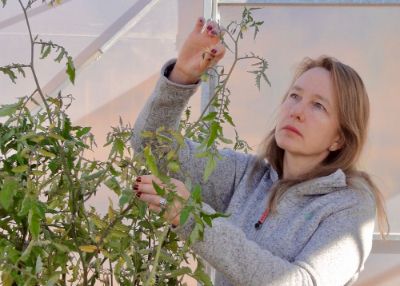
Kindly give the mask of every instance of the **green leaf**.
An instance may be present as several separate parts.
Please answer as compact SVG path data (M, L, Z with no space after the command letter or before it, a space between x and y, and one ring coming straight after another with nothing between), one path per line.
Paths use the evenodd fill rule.
M178 172L180 171L180 167L178 163L175 161L170 161L167 166L167 168L173 172L177 173Z
M10 272L6 271L2 271L1 276L1 284L4 286L12 286L14 283L14 281ZM4 8L5 3L3 2L3 6ZM6 0L3 0L1 1L5 1Z
M177 269L172 271L170 275L171 275L171 279L172 278L192 273L192 270L188 267L183 267L179 269Z
M51 276L47 281L47 282L46 286L54 286L59 280L59 278L62 273L58 272L57 272Z
M76 136L79 138L80 138L88 133L91 129L91 127L84 127L80 129L76 132Z
M120 138L116 138L113 145L113 150L118 153L121 157L123 156L124 146L125 148L124 143Z
M56 133L49 133L49 137L50 137L57 140L63 141L66 139L60 135Z
M0 203L5 210L9 210L9 209L13 202L13 198L16 193L18 187L18 183L15 179L11 178L6 178L8 179L5 179L4 183L0 192Z
M32 235L33 239L38 239L40 232L40 223L41 219L37 209L35 205L34 204L30 210L29 209L28 220L29 230Z
M18 103L14 103L16 104L2 105L0 108L0 117L10 116L15 113L18 108L21 105Z
M70 250L69 249L67 246L62 244L53 242L54 247L59 251L61 252L68 253L69 253Z
M260 75L262 75L263 79L267 82L270 87L271 85L271 83L265 73L264 72Z
M210 217L208 216L204 216L202 217L205 222L206 222L208 226L212 227L212 221Z
M75 78L75 69L74 64L72 59L73 58L69 56L68 58L67 65L66 73L68 74L70 82L74 84Z
M0 68L0 72L1 71L6 75L8 75L11 80L14 84L16 83L15 80L17 78L15 74L12 70L11 68Z
M112 190L118 195L122 194L121 193L121 188L119 183L115 177L111 177L106 181L104 183L108 188Z
M214 170L216 166L216 162L214 157L212 156L210 156L207 161L203 177L203 180L206 182L211 174Z
M22 173L28 170L28 166L26 165L22 165L12 168L12 172L18 174L18 173Z
M121 207L123 206L131 200L133 196L133 194L132 190L128 189L124 189L122 192L122 193L119 199L119 206Z
M230 124L230 125L235 127L235 123L234 125L232 118L229 114L228 112L225 112L224 111L223 116Z
M233 144L233 141L229 139L224 137L220 137L220 140L224 143L229 144Z
M218 113L216 112L211 112L209 113L201 119L204 121L210 121L215 119Z
M210 278L206 272L201 268L203 267L197 267L196 271L194 272L193 277L197 280L202 282L204 286L213 286L212 282Z
M207 147L210 147L214 142L218 134L220 127L219 123L214 121L214 122L211 123L210 132L209 138L207 143Z
M90 218L93 223L97 228L101 229L105 229L107 227L107 223L99 218L97 215L93 214L89 216L91 217Z
M206 215L208 216L212 219L214 219L220 217L228 217L231 215L229 214L220 213L216 212L218 213L208 214Z
M189 241L191 245L192 244L200 239L201 235L202 228L200 224L196 224L194 228L189 237Z
M87 180L85 181L90 181L98 178L105 174L105 170L100 170L91 174L85 175L87 174L83 175L82 174L82 179ZM114 187L114 184L113 185Z
M158 195L163 197L165 194L166 193L165 188L161 188L156 182L152 181L152 184L154 188Z
M43 156L50 158L55 158L56 156L56 155L44 149L38 149L38 153L42 155Z
M28 195L25 195L25 196L22 202L21 208L18 214L18 216L22 217L27 215L32 206L33 200L32 202L32 198Z
M155 158L154 157L149 146L146 146L143 151L145 158L147 167L148 167L153 174L154 175L157 177L158 177L159 173Z
M51 50L51 45L47 44L42 44L41 57L40 59L44 59L45 58L50 54Z
M184 143L184 138L180 132L173 130L170 131L173 136L180 146L182 146Z
M193 206L187 206L183 208L180 215L180 225L182 226L187 220L189 216L191 211L193 210Z
M55 61L59 63L60 63L64 56L66 54L64 49L61 49L60 53L58 55L54 60Z
M201 187L198 185L196 185L193 190L191 194L191 195L193 199L196 203L200 203L201 201Z
M40 273L42 271L43 267L43 263L41 257L39 256L41 255L37 256L35 268L35 273L36 275Z
M88 253L92 253L96 251L97 249L98 248L94 245L83 245L79 246L79 249L84 252Z

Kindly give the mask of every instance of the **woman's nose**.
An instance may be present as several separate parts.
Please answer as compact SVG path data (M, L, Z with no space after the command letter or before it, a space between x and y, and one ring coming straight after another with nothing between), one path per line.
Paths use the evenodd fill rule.
M298 103L294 105L290 111L290 117L295 119L296 120L300 121L304 121L304 108L305 108L303 104L302 103Z

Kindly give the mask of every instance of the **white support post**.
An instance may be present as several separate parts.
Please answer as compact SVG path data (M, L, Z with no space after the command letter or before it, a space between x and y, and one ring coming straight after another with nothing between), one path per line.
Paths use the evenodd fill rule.
M207 82L202 82L201 87L201 111L203 111L214 94L215 89L217 84L217 77L215 71L211 70L208 73L209 77ZM218 0L204 0L204 11L203 15L206 20L211 19L215 21L219 21L218 6ZM210 106L207 111L211 111L214 109Z
M201 113L205 109L207 105L213 96L217 85L217 78L215 70L208 70L208 82L201 82ZM204 11L203 15L206 20L211 19L215 21L219 21L218 4L218 0L204 0ZM202 258L202 262L205 267L205 271L209 276L213 284L215 284L215 269L206 261ZM211 105L208 109L209 112L213 111L214 109ZM197 285L202 286L202 284L198 282Z

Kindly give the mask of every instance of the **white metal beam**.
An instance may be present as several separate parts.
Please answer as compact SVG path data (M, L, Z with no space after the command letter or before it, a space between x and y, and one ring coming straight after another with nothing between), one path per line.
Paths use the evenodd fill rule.
M400 0L340 0L285 0L287 1L281 0L218 0L218 5L246 5L259 4L263 4L267 5L267 4L290 5L400 5Z
M74 59L74 63L76 71L76 74L88 65L99 58L127 32L134 26L157 4L159 0L139 0L119 18L110 26L97 38L90 44ZM63 89L69 82L67 75L63 69L53 77L42 89L47 96L53 97L57 94L59 90ZM41 101L36 94L33 100L26 106L33 112L38 110L43 106L38 106L35 102L41 102Z
M37 7L28 10L27 13L29 19L33 18L33 17L62 5L66 3L72 1L70 0L64 0L60 3L53 7L48 5L49 4L43 4ZM0 22L0 30L18 23L25 20L25 16L22 12L21 14L14 16Z

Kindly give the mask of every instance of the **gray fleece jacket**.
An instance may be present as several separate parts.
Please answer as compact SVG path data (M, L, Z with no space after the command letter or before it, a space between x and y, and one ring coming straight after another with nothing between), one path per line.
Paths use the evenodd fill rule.
M255 156L241 153L228 149L219 150L223 158L219 161L215 170L206 183L202 181L206 161L195 157L197 143L185 139L185 148L180 150L179 158L183 168L192 178L193 182L202 185L203 208L207 213L222 212L232 215L226 218L214 219L212 228L207 226L204 232L204 240L195 243L191 248L216 269L215 285L220 286L236 285L249 286L320 285L318 286L349 285L356 280L371 250L375 213L375 202L371 191L350 189L346 184L346 177L343 171L339 169L328 176L318 178L298 184L289 188L278 204L277 213L269 215L260 229L256 230L254 225L264 211L270 194L269 190L273 183L279 179L277 173L267 162L259 168L253 177L249 177L252 164L255 162ZM168 80L165 74L175 62L171 60L164 65L160 78L153 93L137 118L134 127L132 142L135 152L140 152L145 144L140 135L143 130L153 130L162 125L168 128L177 128L182 113L189 99L194 93L198 85L179 85ZM185 224L172 229L183 239L187 239L194 226L193 217L189 217Z

